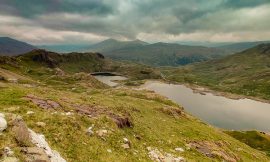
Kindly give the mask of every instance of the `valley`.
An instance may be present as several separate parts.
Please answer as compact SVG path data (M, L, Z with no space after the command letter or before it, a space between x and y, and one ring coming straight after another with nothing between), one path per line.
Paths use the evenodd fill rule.
M62 55L42 50L36 50L16 57L1 57L1 65L0 74L3 78L1 82L0 108L9 124L18 119L14 115L19 115L25 124L34 131L43 134L51 147L59 152L66 161L109 161L135 161L139 158L143 161L155 160L155 158L177 159L181 161L198 161L221 160L236 161L240 159L244 161L268 161L269 157L222 132L187 113L186 109L172 101L151 91L130 89L129 82L139 82L148 79L162 79L158 69L140 65L117 62L107 59L96 53L73 53ZM14 126L10 124L1 137L1 148L12 145L12 149L16 158L23 159L36 156L31 154L20 152L21 147L31 148L32 144L21 144L19 134L13 134ZM120 86L116 88L111 88L95 79L89 73L98 71L110 71L120 73L127 77L127 80L120 81ZM199 147L209 151L200 151ZM49 103L53 103L55 107L51 107ZM250 158L250 154L257 155ZM178 153L177 149L184 150Z

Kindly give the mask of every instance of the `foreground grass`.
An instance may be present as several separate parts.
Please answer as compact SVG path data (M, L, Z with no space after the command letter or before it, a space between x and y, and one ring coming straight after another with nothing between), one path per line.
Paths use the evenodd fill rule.
M241 159L241 161L268 161L269 159L263 154L234 139L222 132L203 123L188 115L175 118L171 115L161 111L164 106L178 107L177 105L165 99L150 92L141 92L118 89L87 89L82 93L74 92L67 90L58 90L41 86L33 88L28 88L18 85L7 83L6 88L1 88L0 99L0 112L9 113L21 115L29 127L35 131L44 134L50 145L69 161L76 161L80 162L91 161L150 161L146 147L150 146L178 156L184 157L189 161L217 161L222 160L218 157L211 159L193 149L187 150L183 153L175 152L174 148L179 147L186 148L186 144L192 141L222 141L227 143L220 148L231 152ZM86 116L75 113L71 105L75 104L97 105L100 107L108 109L116 114L125 113L130 114L134 125L132 128L119 129L113 121L102 114L96 118L90 118ZM32 94L44 98L51 99L60 103L63 108L55 111L42 109L32 103L22 99L22 97L28 94ZM0 149L7 146L11 147L20 157L19 146L13 138L12 131L9 127L3 134L0 139ZM91 136L86 134L86 129L94 123L94 131L101 129L105 129L111 132L103 139L95 135ZM121 147L124 137L128 138L131 142L131 148L127 150ZM46 127L41 127L37 126L36 122L42 122L46 123ZM26 115L27 111L34 111L34 115ZM62 114L68 112L73 112L73 115L68 116ZM111 149L111 154L106 150ZM140 139L134 138L139 135Z

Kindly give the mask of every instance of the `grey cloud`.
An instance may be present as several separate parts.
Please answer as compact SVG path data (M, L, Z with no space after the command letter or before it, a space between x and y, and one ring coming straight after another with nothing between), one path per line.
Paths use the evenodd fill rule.
M0 15L11 15L20 17L24 20L28 20L32 23L21 23L21 21L13 24L19 26L26 26L30 24L36 28L42 28L55 31L67 31L85 33L89 33L106 37L135 39L140 33L174 35L186 34L202 32L207 33L235 33L239 31L244 32L265 31L269 28L270 24L265 17L250 16L248 12L254 8L264 6L270 6L269 0L191 0L102 0L14 0L2 0L0 3ZM266 8L262 8L262 10L270 9L270 7ZM254 26L255 22L259 25Z

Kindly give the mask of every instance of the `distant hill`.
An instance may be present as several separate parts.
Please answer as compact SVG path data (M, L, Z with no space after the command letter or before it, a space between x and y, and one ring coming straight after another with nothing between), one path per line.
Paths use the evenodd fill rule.
M159 43L149 44L145 42L139 40L131 41L118 41L113 39L109 39L92 46L88 49L90 51L103 53L104 55L116 60L123 60L132 61L145 64L157 66L173 66L184 65L195 62L205 61L211 59L220 57L227 54L224 50L220 49L204 47L200 46L193 46L181 45L174 43Z
M88 46L89 48L89 45L81 44L64 44L62 45L43 45L37 46L38 48L43 49L54 52L63 53L77 52L82 51L82 50L87 48Z
M218 46L217 48L230 51L232 53L240 52L247 49L254 47L260 44L266 43L270 43L270 41L258 41L256 42L245 42L233 43L226 45Z
M165 71L166 75L171 80L181 82L186 82L193 83L201 85L209 86L211 88L229 92L238 94L242 94L248 96L253 96L262 98L270 100L270 44L260 44L260 45L233 55L226 57L221 59L208 61L203 63L196 64L182 68L177 68L179 69Z
M128 41L121 41L113 39L109 39L105 40L96 44L92 45L86 49L85 50L96 52L107 53L111 53L109 52L114 51L116 50L130 48L135 47L139 47L149 44L146 42L144 42L140 40Z
M30 51L34 49L36 49L37 48L33 46L24 42L19 41L8 37L0 37L0 55L3 55L12 56L25 53Z

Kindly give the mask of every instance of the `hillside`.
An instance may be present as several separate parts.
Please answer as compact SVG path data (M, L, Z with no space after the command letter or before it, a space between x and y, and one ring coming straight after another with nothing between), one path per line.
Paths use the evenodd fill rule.
M110 52L113 51L121 49L136 47L141 47L148 44L149 43L144 42L140 40L128 41L121 41L113 39L109 39L105 40L96 44L92 45L86 49L84 50L96 52L100 52L105 54Z
M260 44L266 43L270 43L270 41L259 41L255 42L245 42L233 43L226 45L224 45L216 47L217 48L221 49L226 50L229 52L234 53L240 52L250 48L252 48Z
M95 45L93 47L90 51L95 51L103 53L104 55L116 60L122 60L131 61L144 64L155 66L174 66L190 64L190 63L197 62L205 61L211 59L221 57L227 54L224 50L199 46L192 46L182 45L170 43L160 43L148 44L144 42L138 40L134 41L125 42L109 39Z
M95 161L171 161L227 161L231 162L242 161L258 161L262 162L270 160L265 154L252 148L217 129L210 126L187 114L182 107L163 97L149 91L130 89L123 87L111 88L99 82L85 72L94 71L107 59L96 53L60 55L56 53L40 50L36 50L14 58L6 57L1 57L1 64L0 73L3 77L0 81L0 113L1 123L5 120L8 124L6 129L2 124L0 130L2 134L0 140L1 157L5 160L18 159L22 161L32 160L41 161L72 161L76 162ZM80 64L82 60L87 60L88 64Z
M3 55L12 56L25 53L30 51L36 48L36 47L33 46L24 42L19 41L8 37L0 37L0 56Z
M211 88L216 90L223 91L250 96L262 98L268 100L270 99L270 44L262 44L255 47L233 55L217 60L213 60L203 63L196 64L188 66L183 68L164 70L164 72L168 79L179 82L185 82L207 86Z

